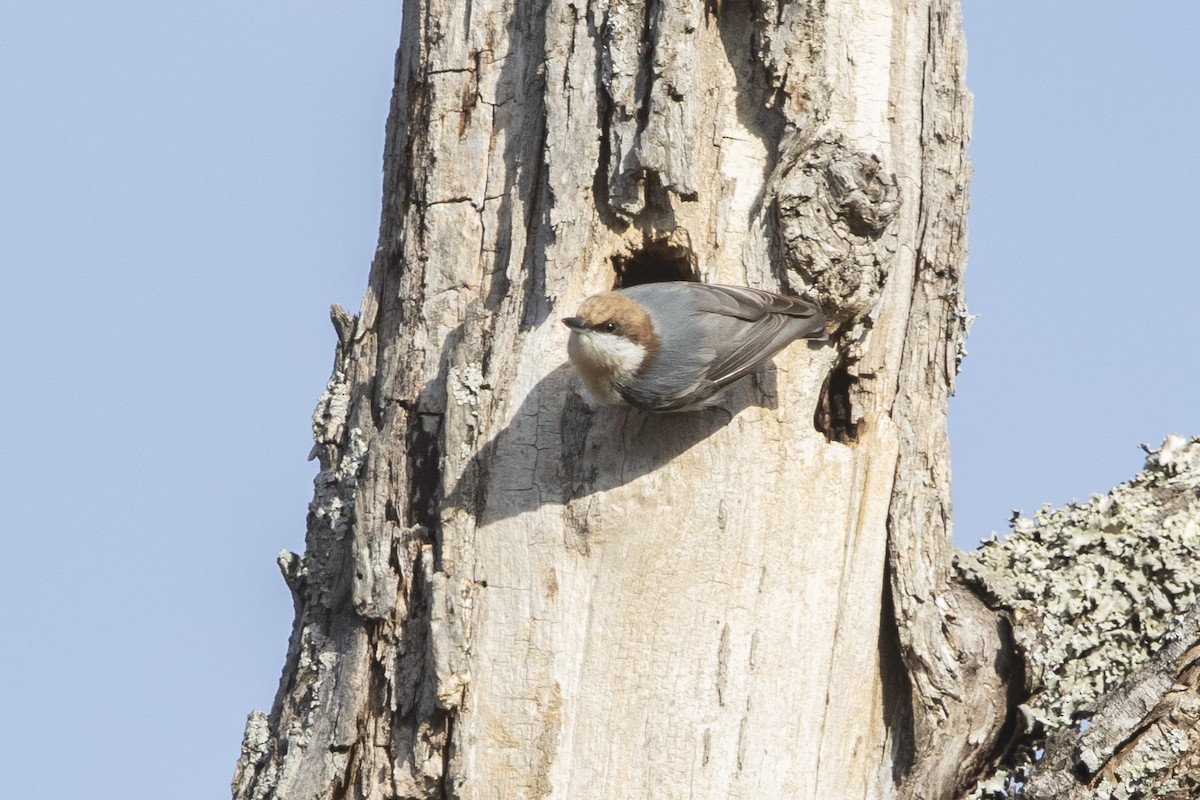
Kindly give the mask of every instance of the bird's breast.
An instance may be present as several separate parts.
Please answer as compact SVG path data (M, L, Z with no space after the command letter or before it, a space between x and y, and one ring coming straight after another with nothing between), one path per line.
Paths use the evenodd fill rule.
M626 404L619 391L619 387L628 385L633 381L647 354L646 348L622 336L586 331L573 331L568 340L568 356L589 391L597 401L609 405L621 405Z

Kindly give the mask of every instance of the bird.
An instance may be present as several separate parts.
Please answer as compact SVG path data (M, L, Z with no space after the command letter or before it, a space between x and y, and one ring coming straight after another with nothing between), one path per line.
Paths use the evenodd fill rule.
M561 320L570 330L567 355L592 399L601 405L626 406L657 412L679 412L699 410L719 403L728 385L760 369L776 354L796 339L827 340L825 316L819 306L805 299L751 288L682 281L644 283L599 294L584 299L576 315Z

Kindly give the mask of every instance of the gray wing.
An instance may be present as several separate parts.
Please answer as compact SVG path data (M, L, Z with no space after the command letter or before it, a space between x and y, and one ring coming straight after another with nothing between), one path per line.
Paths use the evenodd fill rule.
M718 315L710 324L718 336L716 357L709 366L706 377L718 386L724 386L756 371L791 342L801 338L823 340L827 337L824 330L825 318L818 306L802 298L785 296L751 288L695 284L694 294L697 310ZM722 316L727 322L718 321Z

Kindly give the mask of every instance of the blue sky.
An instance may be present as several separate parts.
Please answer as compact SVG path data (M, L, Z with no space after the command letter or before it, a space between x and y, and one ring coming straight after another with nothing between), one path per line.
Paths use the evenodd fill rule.
M334 302L356 309L374 248L380 204L381 154L399 20L398 3L111 4L9 3L0 14L0 255L8 453L2 470L12 505L4 524L3 637L0 783L13 798L161 797L165 785L177 799L225 797L247 711L270 706L284 657L292 605L273 561L280 547L301 550L311 482L309 415L329 373L334 340L326 309ZM1157 443L1167 432L1200 433L1197 392L1200 270L1192 245L1199 203L1200 65L1192 54L1200 10L1195 4L1037 3L966 0L971 80L976 106L968 300L978 318L952 410L956 514L960 544L1003 528L1010 508L1064 502L1129 478L1142 464L1138 442Z
M1193 237L1200 214L1200 61L1190 40L1200 24L1200 3L1167 2L1133 5L1111 2L1005 2L966 0L964 8L969 55L968 78L976 101L967 299L977 318L951 410L956 540L968 548L993 529L1004 530L1010 508L1032 513L1041 503L1062 504L1112 487L1140 470L1144 455L1137 444L1157 445L1168 432L1200 436L1200 262Z

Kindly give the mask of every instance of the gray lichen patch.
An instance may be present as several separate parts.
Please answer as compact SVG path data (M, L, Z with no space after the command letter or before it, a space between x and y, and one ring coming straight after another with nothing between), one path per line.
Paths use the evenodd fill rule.
M350 524L356 488L356 480L367 451L366 439L358 428L351 429L347 438L346 428L350 407L350 381L344 371L336 368L315 408L312 419L314 446L310 458L317 458L322 469L314 479L315 494L309 510L315 521L324 521L335 537L340 539Z
M1020 780L1046 734L1081 723L1099 698L1151 658L1175 620L1195 602L1200 591L1200 440L1171 435L1146 460L1144 471L1108 493L1056 509L1044 506L1031 518L1014 518L1011 536L985 542L977 552L960 554L955 565L963 579L1013 616L1015 638L1025 654L1032 693L1027 702L1033 730L1009 764L1010 776ZM976 793L975 797L1012 797L1013 782L1001 780Z
M256 774L257 768L265 762L269 754L270 744L270 727L267 715L259 711L254 711L249 714L244 733L241 754L238 760L232 785L234 796L246 796L252 787Z
M460 367L453 364L450 368L449 392L458 406L478 406L480 394L487 387L480 363L472 362Z
M314 479L314 499L310 504L310 513L316 521L325 521L335 537L340 539L349 528L352 519L357 477L367 453L366 439L358 428L352 428L340 462L336 467L322 469Z
M344 371L335 369L327 384L326 389L319 398L312 417L312 430L314 445L310 458L319 458L322 468L327 468L334 453L330 448L335 448L341 441L350 408L350 381Z

